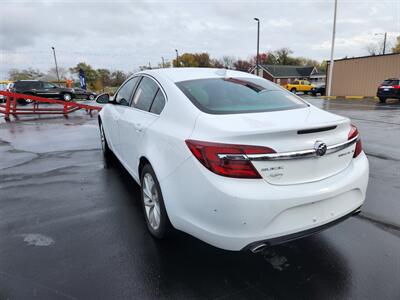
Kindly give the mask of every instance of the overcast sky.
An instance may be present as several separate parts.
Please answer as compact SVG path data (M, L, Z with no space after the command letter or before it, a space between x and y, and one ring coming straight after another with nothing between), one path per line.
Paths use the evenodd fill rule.
M226 0L204 1L199 0L179 1L117 1L39 0L0 0L0 79L7 77L7 73L10 68L37 68L45 71L53 66L51 46L56 48L59 65L63 67L69 67L83 61L97 68L101 67L131 71L149 63L156 66L161 60L161 56L170 61L175 55L174 49L178 49L180 53L189 52L207 52L213 57L218 58L224 55L230 55L245 58L255 53L256 43L256 22L252 19L257 16L261 21L260 51L274 50L283 47L290 47L296 56L302 56L320 60L329 58L332 31L333 9L333 0L263 1ZM388 45L393 46L396 35L400 35L400 0L338 0L336 49L335 57L367 55L367 44L384 40L382 36L374 34L388 31Z

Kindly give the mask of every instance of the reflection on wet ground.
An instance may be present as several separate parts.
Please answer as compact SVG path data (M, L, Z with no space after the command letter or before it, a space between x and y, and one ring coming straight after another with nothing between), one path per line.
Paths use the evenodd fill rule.
M362 214L314 236L270 248L258 254L224 251L210 246L183 233L177 233L170 242L160 242L152 239L147 232L138 198L139 187L117 161L104 167L99 145L96 118L77 113L66 120L57 118L24 121L0 125L0 189L0 299L164 299L399 299L400 293L400 232L399 171L400 153L399 130L400 126L399 105L390 103L383 108L376 109L376 103L328 101L312 98L310 102L323 108L352 118L361 131L364 147L370 158L371 175L367 198Z

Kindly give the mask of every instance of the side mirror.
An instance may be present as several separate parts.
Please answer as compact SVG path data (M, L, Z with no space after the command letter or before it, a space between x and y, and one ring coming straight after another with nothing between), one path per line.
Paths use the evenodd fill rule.
M110 95L108 93L104 93L99 95L98 95L95 100L96 102L101 104L105 104L110 102Z

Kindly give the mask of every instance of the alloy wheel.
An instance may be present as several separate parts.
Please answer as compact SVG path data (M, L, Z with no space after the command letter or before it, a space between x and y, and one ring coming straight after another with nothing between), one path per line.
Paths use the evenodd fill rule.
M146 217L152 229L157 230L160 225L161 217L161 212L159 198L157 189L153 178L150 173L146 173L143 178L142 190L143 196L144 205Z
M104 131L103 125L101 123L100 128L100 135L101 143L102 151L105 152L106 150L106 141Z
M70 94L64 94L63 98L64 98L65 101L70 101L72 97L71 96Z

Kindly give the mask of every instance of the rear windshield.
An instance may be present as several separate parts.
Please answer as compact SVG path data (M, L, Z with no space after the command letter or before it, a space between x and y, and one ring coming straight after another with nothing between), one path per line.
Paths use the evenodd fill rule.
M399 80L393 79L387 79L389 80L384 80L383 83L383 85L399 85Z
M294 109L299 108L306 107L307 104L295 96L272 83L264 79L258 78L214 78L210 79L201 79L178 82L176 84L180 89L192 102L197 107L204 112L214 114L227 114L242 113L259 112Z

